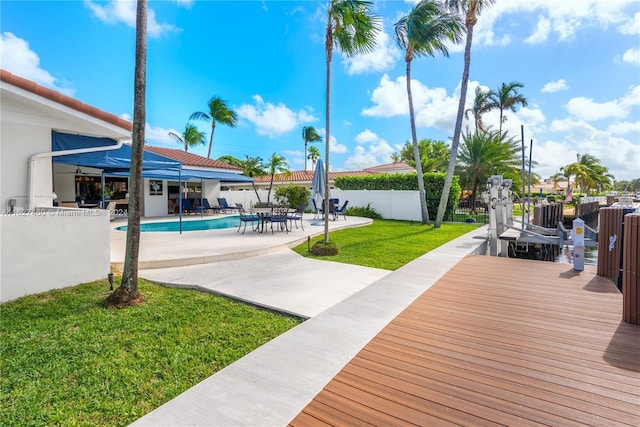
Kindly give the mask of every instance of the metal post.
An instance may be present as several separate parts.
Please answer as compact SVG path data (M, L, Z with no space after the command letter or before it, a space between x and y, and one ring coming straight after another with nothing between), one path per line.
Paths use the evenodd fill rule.
M522 157L522 173L521 171L522 179L522 195L521 199L522 211L522 231L525 227L525 214L524 201L525 187L524 189L525 183L525 154L524 149L525 151L524 142L524 127L525 126L521 125L521 135Z
M179 170L179 231L181 235L182 233L182 185L181 174L181 170Z

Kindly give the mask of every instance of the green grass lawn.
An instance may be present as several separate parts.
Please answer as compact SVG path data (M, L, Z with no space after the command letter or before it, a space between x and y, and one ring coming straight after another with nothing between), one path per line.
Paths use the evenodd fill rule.
M123 310L102 308L101 302L108 292L109 283L105 280L26 297L0 305L0 342L1 354L0 377L0 426L98 425L109 426L127 425L266 342L300 323L300 319L285 316L203 292L167 288L140 281L140 289L147 299L141 305Z
M136 307L120 310L102 308L101 303L108 293L108 282L104 280L30 296L0 305L0 426L96 425L111 426L127 425L273 338L300 323L301 319L285 316L203 292L162 287L140 280L140 289L147 300ZM444 223L440 229L405 221L375 220L370 226L332 232L329 239L340 246L340 254L335 257L320 257L333 261L394 270L429 251L473 229L479 225ZM294 249L300 254L308 256L306 243Z
M331 232L329 240L337 244L341 252L336 256L315 256L308 252L307 243L298 246L293 250L304 256L351 264L391 270L395 270L435 248L471 231L481 225L473 224L443 223L440 229L422 225L418 222L376 219L371 226L346 229ZM311 239L311 246L315 242L323 239L323 234Z

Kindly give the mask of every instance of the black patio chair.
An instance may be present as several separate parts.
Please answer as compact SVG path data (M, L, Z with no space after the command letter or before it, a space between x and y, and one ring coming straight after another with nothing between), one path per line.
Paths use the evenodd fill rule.
M242 234L244 234L246 230L247 223L251 223L253 231L256 231L259 227L261 222L261 218L257 215L247 213L244 208L238 207L240 217L240 221L237 232L239 232L244 223Z
M266 218L267 221L271 223L271 230L273 235L273 223L279 224L281 230L285 229L287 233L289 232L288 223L289 219L288 218L288 211L289 207L285 204L286 205L278 205L273 207L271 215Z
M296 211L289 214L288 217L292 229L293 224L295 224L297 230L298 227L296 222L299 221L302 229L303 230L304 230L303 223L303 215L305 210L307 206L307 203L299 203L297 208Z
M335 209L335 214L337 218L340 214L342 214L346 222L346 216L345 211L347 208L349 202L348 200L340 207Z

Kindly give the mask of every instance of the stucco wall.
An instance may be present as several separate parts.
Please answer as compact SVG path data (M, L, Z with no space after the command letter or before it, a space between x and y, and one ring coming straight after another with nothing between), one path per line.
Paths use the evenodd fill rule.
M421 221L421 212L419 198L419 192L410 190L347 190L331 189L330 194L332 198L338 198L341 206L347 199L350 207L365 207L369 205L385 219L410 220ZM221 191L220 196L227 198L228 203L233 206L237 203L241 203L245 206L249 206L258 201L255 190L243 190L241 191ZM268 190L257 190L261 201L267 201ZM271 201L274 201L273 190L271 196Z
M109 216L105 210L77 209L42 209L19 215L0 215L1 242L0 247L0 301L4 302L26 295L83 283L106 277L110 268Z
M167 180L148 179L144 179L144 216L149 217L166 216L168 212L168 191ZM152 194L150 186L150 181L158 181L162 182L162 195L156 195Z
M29 159L33 154L51 151L51 128L40 127L31 125L27 126L3 120L0 127L1 153L1 162L2 178L0 182L0 201L3 210L7 209L9 199L16 199L16 208L28 208L28 193ZM34 192L35 196L35 206L52 206L52 182L51 161L50 157L36 161L36 172Z

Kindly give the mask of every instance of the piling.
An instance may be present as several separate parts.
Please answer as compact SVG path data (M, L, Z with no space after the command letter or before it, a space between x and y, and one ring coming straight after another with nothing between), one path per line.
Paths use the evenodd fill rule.
M623 317L624 321L632 324L639 325L640 321L639 311L640 309L640 274L639 270L640 262L640 214L635 213L625 215L624 220L624 237L622 282L623 294Z
M619 276L620 262L621 253L620 249L622 241L622 232L623 210L615 207L600 208L598 247L597 276L615 279Z

